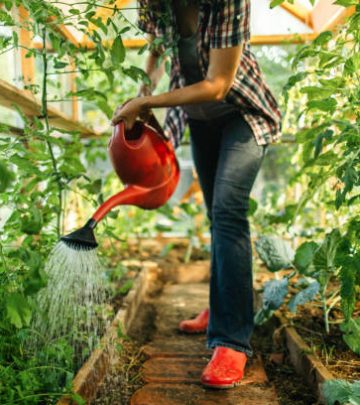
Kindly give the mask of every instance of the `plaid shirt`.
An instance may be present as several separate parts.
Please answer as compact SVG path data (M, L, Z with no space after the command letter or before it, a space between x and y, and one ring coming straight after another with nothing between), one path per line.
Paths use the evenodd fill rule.
M223 48L232 47L244 43L244 47L234 81L224 100L238 106L244 118L252 129L258 144L263 145L275 142L280 137L281 121L281 115L276 101L264 80L254 55L250 50L250 33L249 29L250 19L250 0L200 0L199 5L199 15L198 20L199 26L197 47L200 68L204 77L206 76L209 60L209 48ZM138 0L139 10L138 27L143 31L153 35L163 42L165 49L169 49L171 54L170 91L185 86L185 80L181 73L177 48L176 44L179 37L176 28L176 22L172 7L172 2L168 0ZM164 131L172 140L176 148L179 144L184 132L187 120L186 114L180 106L167 108Z

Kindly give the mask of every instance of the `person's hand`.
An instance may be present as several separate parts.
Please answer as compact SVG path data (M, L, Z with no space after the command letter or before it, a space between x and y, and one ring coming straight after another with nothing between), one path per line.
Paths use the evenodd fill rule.
M130 99L123 104L117 107L112 118L112 125L116 125L122 120L124 121L126 129L131 129L136 121L137 117L144 119L148 116L149 112L144 103L144 97L139 97L132 99Z

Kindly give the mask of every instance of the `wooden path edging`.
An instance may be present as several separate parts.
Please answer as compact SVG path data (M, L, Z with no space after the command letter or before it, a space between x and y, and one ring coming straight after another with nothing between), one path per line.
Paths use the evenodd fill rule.
M290 356L290 360L296 371L313 389L317 394L320 404L325 404L322 392L322 384L326 381L335 379L334 375L328 370L317 355L313 352L309 346L298 333L293 325L277 310L274 315L280 324L281 328L284 332L286 340L286 345ZM257 311L262 305L262 298L261 285L256 280L254 283L254 305Z
M317 393L320 403L325 404L325 401L323 397L321 388L323 383L329 380L335 379L334 375L328 370L317 355L312 352L310 348L300 335L299 335L294 326L290 325L287 319L280 313L276 310L275 315L279 321L285 332L286 342L290 357L290 359L296 371L304 378L306 382L310 384Z
M78 371L73 381L73 392L80 395L88 404L95 396L99 385L104 378L115 357L115 343L121 341L122 337L118 335L120 326L121 335L126 335L134 319L139 306L147 292L150 282L153 277L153 270L158 266L147 266L145 261L144 265L135 281L133 286L125 298L123 303L116 315L109 328L101 340L99 347L93 351L90 357ZM57 402L57 405L76 405L69 396L67 394Z

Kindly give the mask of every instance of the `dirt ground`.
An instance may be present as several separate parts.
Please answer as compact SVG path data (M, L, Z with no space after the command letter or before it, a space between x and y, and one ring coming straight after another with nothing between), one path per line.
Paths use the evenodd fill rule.
M129 334L129 338L124 343L119 353L118 360L98 391L97 397L91 405L127 405L133 393L144 384L141 377L141 365L146 360L140 349L146 342L151 341L156 313L150 304L142 306L139 311L139 315ZM265 367L269 379L274 385L279 397L280 405L312 405L317 403L316 396L296 373L290 362L285 348L282 342L273 338L277 327L275 318L264 325L256 327L253 337L252 343L255 351L262 353ZM166 282L166 274L183 262L184 253L186 249L186 242L179 242L174 245L167 255L161 255L163 245L153 243L143 245L140 253L135 246L130 246L128 259L156 261L163 270L163 279L161 283ZM194 251L193 260L209 259L208 253ZM158 294L162 291L160 287L155 293Z
M360 380L360 357L350 349L342 338L342 333L338 324L334 323L330 325L330 333L326 334L324 325L324 321L321 309L311 303L300 307L295 317L293 317L293 321L298 332L313 350L321 359L323 363L336 378L343 379L351 381ZM335 322L342 317L339 309L334 309L331 313L330 320Z
M150 305L143 305L140 309L138 318L129 334L131 337L124 343L117 362L106 378L99 391L96 399L91 405L128 405L131 397L134 392L144 385L141 375L141 366L146 359L141 350L142 345L151 340L155 314ZM316 396L296 373L290 362L285 348L272 338L277 326L275 320L271 320L267 324L255 328L252 343L255 352L260 352L263 358L265 369L270 382L275 386L281 405L313 405L317 403Z

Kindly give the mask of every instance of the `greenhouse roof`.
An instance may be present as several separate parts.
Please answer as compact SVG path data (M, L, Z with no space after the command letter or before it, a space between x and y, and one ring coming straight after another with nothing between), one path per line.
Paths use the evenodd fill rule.
M284 41L298 42L302 40L311 39L320 32L332 28L338 23L342 21L349 11L342 7L334 4L334 0L316 0L313 6L309 0L295 0L293 4L286 1L279 6L271 9L269 0L251 0L251 24L252 42L255 44L278 44ZM137 17L137 4L136 0L116 0L116 6L122 9L125 17L131 22L135 24ZM80 30L78 31L72 27L63 27L65 34L74 42L87 43L87 38ZM142 42L139 39L139 35L134 28L126 34L128 40L127 45L132 46L141 46ZM112 11L99 6L98 15L104 17L111 15ZM64 3L61 7L65 13L68 7ZM72 0L65 0L64 2L71 4Z

